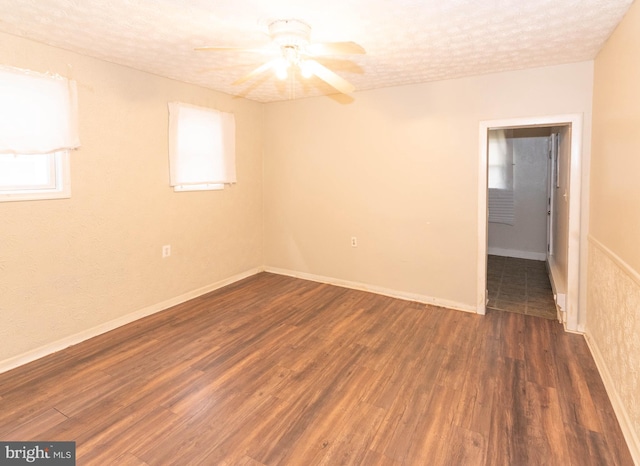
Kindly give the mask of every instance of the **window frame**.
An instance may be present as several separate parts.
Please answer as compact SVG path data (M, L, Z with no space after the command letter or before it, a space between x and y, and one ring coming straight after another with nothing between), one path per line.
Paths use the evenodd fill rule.
M0 186L0 202L23 201L62 199L71 197L70 178L70 158L68 150L62 150L51 153L53 160L52 162L54 174L54 187L45 187L41 188L31 187L6 187Z
M189 184L179 185L173 186L175 192L203 191L222 190L226 187L224 183L203 183L201 184Z
M235 117L233 113L225 112L213 108L178 102L169 102L169 162L170 184L175 192L210 191L223 190L228 185L236 183L235 129ZM207 159L222 170L210 179L203 177L199 180L189 181L178 175L181 171L181 163L190 164L206 154ZM190 134L205 143L206 149L204 153L199 151L194 152L180 139ZM211 145L206 144L213 129L218 139ZM204 124L211 124L210 118L216 120L214 126L205 128L206 133L202 133ZM184 132L185 125L189 128Z
M513 150L511 138L511 132L508 130L491 130L488 139L487 185L489 189L504 191L513 191L515 186L515 167Z

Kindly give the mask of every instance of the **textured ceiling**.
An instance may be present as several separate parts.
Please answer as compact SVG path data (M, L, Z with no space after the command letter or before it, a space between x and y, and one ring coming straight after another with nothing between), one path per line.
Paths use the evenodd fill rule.
M269 45L267 26L270 20L296 18L311 24L311 41L355 41L366 49L366 55L324 58L319 61L355 85L356 91L593 59L631 4L630 0L209 0L0 0L0 31L28 38L119 64L251 99L265 102L335 93L317 77L306 80L298 76L280 82L269 71L237 87L231 83L271 58L260 53L195 51L195 47L211 45L249 47Z

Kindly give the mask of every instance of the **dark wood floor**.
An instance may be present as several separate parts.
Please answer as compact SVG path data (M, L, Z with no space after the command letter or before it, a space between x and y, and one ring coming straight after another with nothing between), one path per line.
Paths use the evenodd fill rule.
M0 440L76 440L79 465L312 465L317 464L414 465L633 465L595 365L582 336L564 333L559 323L532 316L490 310L485 317L271 274L261 274L98 337L0 376Z

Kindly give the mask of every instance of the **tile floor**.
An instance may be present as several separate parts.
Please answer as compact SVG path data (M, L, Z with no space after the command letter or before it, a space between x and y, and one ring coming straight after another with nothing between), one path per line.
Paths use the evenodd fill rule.
M545 261L541 261L489 255L488 260L487 278L488 300L487 307L501 310L542 317L549 319L556 319L556 308L550 283L547 273Z

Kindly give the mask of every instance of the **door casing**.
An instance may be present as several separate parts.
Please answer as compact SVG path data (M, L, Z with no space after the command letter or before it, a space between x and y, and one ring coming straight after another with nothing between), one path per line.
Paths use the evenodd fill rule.
M543 126L571 125L571 147L569 185L570 200L569 205L569 227L568 266L565 327L567 331L583 332L585 312L582 312L585 293L581 292L581 277L586 277L586 249L580 246L586 244L586 232L581 227L583 203L582 190L582 152L583 114L567 114L550 116L480 121L479 126L478 201L478 245L477 268L477 290L476 313L484 315L486 311L486 294L488 219L487 188L488 130Z

